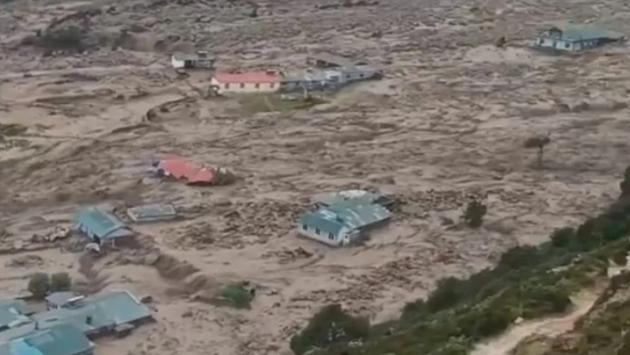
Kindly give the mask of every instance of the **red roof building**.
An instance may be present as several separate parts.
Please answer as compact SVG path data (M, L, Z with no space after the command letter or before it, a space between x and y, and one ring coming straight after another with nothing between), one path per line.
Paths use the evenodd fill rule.
M166 159L160 160L157 166L158 172L166 176L171 176L180 180L185 180L189 184L213 184L216 173L215 175L215 168L205 167L197 163L182 158L170 157Z
M282 77L278 72L272 71L257 71L255 72L231 73L216 73L212 79L211 84L216 87L218 93L245 93L268 92L272 92L279 89Z

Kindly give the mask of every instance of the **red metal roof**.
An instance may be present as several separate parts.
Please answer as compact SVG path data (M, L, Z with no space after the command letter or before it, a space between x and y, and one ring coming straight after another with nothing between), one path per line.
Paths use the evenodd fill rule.
M281 77L278 73L261 71L259 72L233 73L217 73L214 75L214 79L221 83L275 83L280 81Z
M160 160L158 168L163 169L165 173L179 179L185 179L190 184L208 184L213 182L216 175L214 168L206 167L194 162L182 158L174 157L170 157L166 159Z

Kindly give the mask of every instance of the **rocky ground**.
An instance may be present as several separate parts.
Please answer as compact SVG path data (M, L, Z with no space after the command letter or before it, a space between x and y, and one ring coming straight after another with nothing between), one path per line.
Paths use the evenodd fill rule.
M573 1L570 8L553 1L336 1L142 0L129 2L110 0L71 2L34 0L4 2L0 23L0 292L9 295L23 293L28 275L36 270L67 271L92 289L123 287L154 298L157 324L141 328L126 340L100 340L96 354L274 354L286 352L289 338L319 306L335 301L378 322L396 316L403 303L425 295L438 278L463 275L490 265L501 251L518 244L540 242L555 228L584 219L614 199L629 150L628 129L628 46L612 46L577 57L547 56L528 49L532 36L556 20L596 21L630 34L628 4L612 1ZM209 49L218 56L218 68L265 68L288 69L304 67L308 52L331 51L382 66L385 80L352 86L309 109L259 113L241 99L204 97L211 73L197 72L181 78L168 66L171 51ZM356 187L375 187L394 194L403 202L392 224L363 246L337 251L294 236L293 223L314 193ZM82 255L77 238L51 242L37 236L50 234L55 226L68 226L78 207L97 204L120 208L144 202L171 202L186 213L183 221L137 226L138 242L93 261ZM233 170L240 178L234 185L202 188L150 179L145 172L150 160L161 153L174 153ZM222 283L247 280L259 288L251 310L239 312L198 301ZM489 209L485 225L478 231L459 226L461 211L471 196L483 197ZM77 27L81 50L51 48L48 37L34 34L55 32ZM536 165L536 152L522 147L528 137L550 134L542 168ZM496 39L506 35L508 48L495 48Z

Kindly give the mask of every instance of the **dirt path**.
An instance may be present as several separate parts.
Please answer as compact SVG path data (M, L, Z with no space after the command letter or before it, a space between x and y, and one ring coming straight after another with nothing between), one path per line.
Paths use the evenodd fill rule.
M547 318L535 321L529 321L513 327L502 335L477 345L470 355L507 355L513 349L524 339L532 335L543 335L551 337L570 331L573 327L575 322L582 316L586 314L598 297L598 293L592 290L583 291L573 297L574 308L568 313L562 316Z

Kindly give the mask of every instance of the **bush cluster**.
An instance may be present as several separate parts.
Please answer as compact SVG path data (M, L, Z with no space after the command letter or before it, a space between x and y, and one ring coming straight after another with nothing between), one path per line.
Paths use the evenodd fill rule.
M55 292L70 291L72 284L72 280L68 273L63 272L50 275L45 273L35 273L29 278L28 289L35 299L43 300L50 292Z

